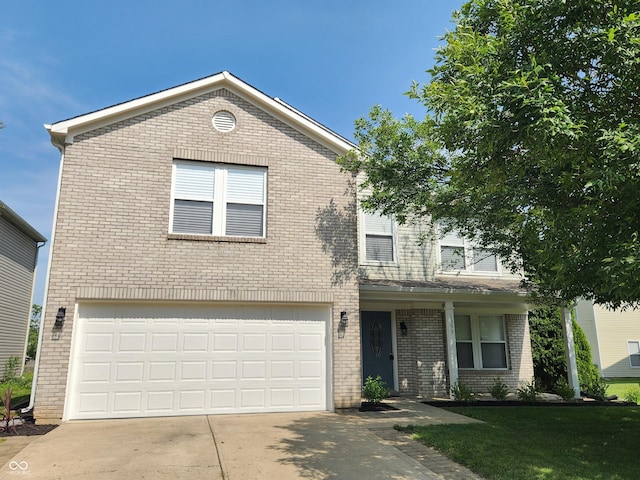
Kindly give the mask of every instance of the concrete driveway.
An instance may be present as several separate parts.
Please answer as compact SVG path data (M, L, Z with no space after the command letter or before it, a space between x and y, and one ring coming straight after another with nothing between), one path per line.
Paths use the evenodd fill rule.
M0 478L18 478L23 475L30 479L195 479L225 480L278 479L413 479L467 479L478 478L468 471L393 429L393 424L465 423L473 420L415 402L397 399L400 411L385 413L360 413L351 411L340 414L324 412L250 415L227 415L67 422L49 433L32 441L10 459L3 458L0 443L0 459L7 461L0 469Z

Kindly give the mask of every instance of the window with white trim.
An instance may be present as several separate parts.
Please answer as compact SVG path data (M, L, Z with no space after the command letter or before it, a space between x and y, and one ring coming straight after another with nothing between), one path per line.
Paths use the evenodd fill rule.
M188 161L175 161L173 167L171 226L171 233L198 235L243 237L264 237L266 218L266 168Z
M454 231L446 235L439 241L440 247L440 266L442 272L463 272L468 273L495 274L500 273L500 267L498 259L495 254L487 250L475 246L467 239L458 236Z
M507 350L504 319L502 315L459 315L454 315L458 369L507 369Z
M365 236L365 258L367 262L371 262L392 263L396 261L395 243L395 226L392 217L382 215L378 213L363 212L363 220Z
M635 368L640 367L640 341L628 341L628 347L630 367Z

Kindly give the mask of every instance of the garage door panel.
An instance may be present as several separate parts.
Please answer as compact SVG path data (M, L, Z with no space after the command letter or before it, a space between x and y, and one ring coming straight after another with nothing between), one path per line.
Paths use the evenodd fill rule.
M230 333L224 334L218 333L214 335L213 350L217 352L236 352L238 348L238 334L234 333Z
M122 333L118 335L118 351L122 352L143 353L145 352L146 343L147 335L144 333Z
M151 333L151 345L150 352L153 353L157 352L168 353L178 353L178 333Z
M213 391L210 391L210 409L211 413L232 412L235 410L237 402L236 397L236 388L229 388L227 389L217 389Z
M135 382L139 383L144 381L144 362L134 362L130 363L122 362L117 362L115 365L115 370L116 372L114 382L118 383L127 382Z
M174 401L175 391L150 391L147 396L147 412L151 414L155 413L168 414L175 410Z
M326 408L326 366L325 335L329 314L328 307L300 307L228 306L160 307L145 305L80 305L74 340L67 418L96 418L307 410L322 410Z
M148 366L149 373L148 380L151 382L175 382L176 380L177 362L173 361L154 361L150 360L148 363L149 367Z
M209 351L209 333L205 332L201 332L197 333L185 333L182 338L182 352L205 352Z

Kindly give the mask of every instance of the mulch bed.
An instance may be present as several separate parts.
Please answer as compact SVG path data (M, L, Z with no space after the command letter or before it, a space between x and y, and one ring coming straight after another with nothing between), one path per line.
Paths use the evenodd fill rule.
M513 400L498 401L484 400L471 402L455 401L445 401L424 401L425 404L441 408L454 407L522 407L526 406L547 407L591 407L595 406L620 407L637 407L637 404L626 402L612 402L588 401L562 402L550 401L528 402Z
M391 405L383 402L377 403L366 402L362 402L359 410L360 412L381 411L392 411L399 409Z
M7 431L4 430L0 431L0 438L5 437L26 436L43 435L47 433L57 427L59 425L49 425L45 424L41 425L30 422L23 423L25 424L15 426L15 432L12 428Z

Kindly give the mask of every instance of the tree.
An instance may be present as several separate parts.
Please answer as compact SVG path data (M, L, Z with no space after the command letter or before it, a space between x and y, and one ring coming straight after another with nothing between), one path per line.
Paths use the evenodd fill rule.
M27 348L27 356L33 359L36 355L38 346L38 340L42 310L42 306L33 303L31 314Z
M615 307L640 302L640 95L640 8L636 0L471 0L454 13L455 28L444 35L428 84L413 84L408 95L425 105L428 114L422 121L409 116L399 119L380 107L373 107L368 117L357 120L355 137L360 148L340 159L345 169L366 174L365 186L371 193L364 206L395 216L402 222L428 217L449 229L454 229L501 256L511 270L524 272L526 285L538 295L565 305L579 296Z

